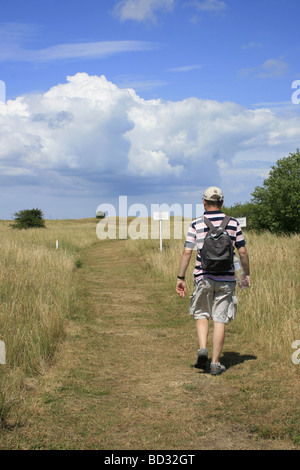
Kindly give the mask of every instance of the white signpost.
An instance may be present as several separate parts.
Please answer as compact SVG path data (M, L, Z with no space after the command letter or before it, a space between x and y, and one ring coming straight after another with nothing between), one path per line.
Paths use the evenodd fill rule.
M159 221L160 223L160 251L162 251L162 221L165 220L165 221L169 220L169 212L160 211L158 212L153 212L153 220L155 221Z
M5 365L6 363L6 354L5 343L2 341L0 341L0 364L1 364Z
M242 227L246 227L246 217L241 217L243 218L236 218L236 219L238 222L241 228Z

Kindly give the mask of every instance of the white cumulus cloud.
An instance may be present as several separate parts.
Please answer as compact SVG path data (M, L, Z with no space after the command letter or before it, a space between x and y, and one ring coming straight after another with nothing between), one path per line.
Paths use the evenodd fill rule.
M190 98L178 102L142 99L131 88L120 88L102 76L90 76L84 72L67 78L66 83L59 84L43 94L25 95L9 101L5 104L0 102L0 181L3 186L31 186L47 188L53 192L60 191L61 198L71 192L78 195L104 193L108 195L131 194L150 195L154 193L172 191L180 201L181 195L192 194L209 185L219 185L237 202L249 197L255 185L260 184L274 162L294 151L299 145L300 119L298 115L278 115L266 108L251 110L234 103Z

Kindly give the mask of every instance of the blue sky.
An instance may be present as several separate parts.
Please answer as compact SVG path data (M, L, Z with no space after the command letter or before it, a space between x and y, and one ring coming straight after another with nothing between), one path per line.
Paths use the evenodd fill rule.
M9 218L16 210L40 206L47 218L77 218L93 215L98 205L104 202L117 204L119 195L127 195L130 203L198 204L206 186L217 185L224 189L226 205L249 200L254 187L262 183L273 163L299 148L300 105L292 102L292 83L300 79L299 0L83 0L11 0L0 2L0 78L6 85L6 104L0 104L0 134L2 145L0 152L0 177L2 190L0 218Z

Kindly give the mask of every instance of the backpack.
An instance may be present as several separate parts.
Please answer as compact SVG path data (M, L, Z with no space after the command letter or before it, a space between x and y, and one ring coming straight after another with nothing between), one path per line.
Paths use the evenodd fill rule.
M216 228L208 218L204 217L204 222L209 227L209 231L204 241L202 249L200 251L202 266L204 270L210 273L219 273L233 270L233 261L234 249L233 244L229 235L225 229L231 218L230 216L225 216L220 226Z

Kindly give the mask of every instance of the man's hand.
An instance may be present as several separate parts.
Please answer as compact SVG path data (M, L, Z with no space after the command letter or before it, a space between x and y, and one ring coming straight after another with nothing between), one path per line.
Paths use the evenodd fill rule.
M240 248L239 247L238 251L241 263L247 279L250 288L251 285L250 276L250 269L249 256L246 248L245 246Z
M184 280L179 280L178 278L176 288L176 292L183 298L185 296L186 292L186 284Z
M179 271L179 275L180 277L184 277L191 258L192 250L185 247L180 260ZM184 280L182 279L177 279L176 291L182 298L185 296L186 292L186 284Z

